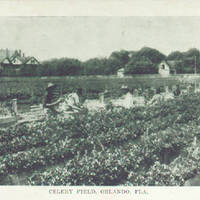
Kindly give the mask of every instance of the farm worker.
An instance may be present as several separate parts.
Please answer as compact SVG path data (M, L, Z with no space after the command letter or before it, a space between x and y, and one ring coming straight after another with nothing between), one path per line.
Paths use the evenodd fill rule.
M130 91L127 86L124 86L124 84L121 88L121 89L123 96L121 97L122 103L121 107L122 106L126 108L130 108L133 107L133 96L130 92Z
M163 96L163 100L167 101L166 100L174 99L174 94L170 92L166 92L162 94Z
M48 83L46 90L46 94L45 98L44 107L51 109L53 111L55 111L56 106L59 104L61 99L60 98L60 91L58 87L56 87L58 86L54 84L50 82L51 83Z
M129 108L133 107L133 96L129 91L124 97L124 106L125 108Z
M177 85L176 88L175 92L174 90L174 95L177 96L178 96L182 93L181 92L179 85Z
M156 91L156 93L153 97L149 102L148 105L154 105L161 102L163 99L163 95L159 93L161 93L161 92L160 88L157 88Z
M149 90L147 89L145 89L143 93L143 96L145 100L145 103L147 103L147 99L148 100L150 95L149 94Z
M18 114L17 107L17 99L13 99L12 102L12 110L15 116L16 115Z
M190 93L192 89L192 85L190 83L187 87L187 92Z
M71 106L77 106L79 103L79 97L77 93L73 92L74 93L70 93L67 98L68 98L68 105Z
M80 106L79 93L81 96L82 92L82 89L78 88L80 89L75 89L71 92L73 93L68 94L66 97L65 101L66 105L66 109L80 110Z
M122 85L120 89L120 93L122 96L120 98L111 100L111 102L114 106L125 107L131 107L129 106L133 104L133 103L131 96L132 96L129 91L128 87L124 85Z
M133 89L135 90L133 92L134 96L139 96L139 93L137 89Z
M166 100L174 99L174 93L170 92L168 86L165 87L165 91L166 92L162 93L163 97L163 100L167 101Z

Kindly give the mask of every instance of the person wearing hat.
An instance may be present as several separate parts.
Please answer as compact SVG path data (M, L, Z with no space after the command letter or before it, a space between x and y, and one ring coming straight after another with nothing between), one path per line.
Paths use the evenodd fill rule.
M60 91L58 87L56 87L58 86L54 84L50 82L51 83L48 83L46 90L46 94L44 103L44 107L51 109L53 111L55 111L55 106L59 104L60 100Z
M174 93L174 96L179 96L181 93L180 86L178 85L176 85L176 90L172 93Z
M126 85L122 85L120 89L121 96L120 94L121 98L123 98L123 96L127 94L129 91L128 87Z

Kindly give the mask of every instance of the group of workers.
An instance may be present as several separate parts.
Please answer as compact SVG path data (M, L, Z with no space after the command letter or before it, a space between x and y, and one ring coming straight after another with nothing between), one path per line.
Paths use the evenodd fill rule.
M146 104L151 105L153 105L160 102L168 100L173 99L181 94L180 86L178 85L177 85L172 88L172 92L171 90L170 92L167 86L164 92L162 92L160 87L156 89L156 95L155 93L151 100Z
M55 84L51 83L49 83L46 89L45 101L44 102L44 107L48 108L53 111L59 113L57 112L61 112L64 110L79 111L81 107L79 97L82 96L82 90L80 89L74 89L68 94L61 96L60 92L60 88ZM119 106L120 105L129 108L133 106L135 101L139 101L135 103L136 104L140 104L153 105L161 101L165 100L172 99L176 96L178 96L182 93L178 84L174 89L173 87L171 93L166 86L165 92L161 92L161 88L157 88L152 98L147 101L147 97L145 95L141 95L137 89L131 92L129 88L128 87L123 85L121 88L121 96L120 98L116 100L113 99L113 105Z
M117 104L121 104L122 106L121 102L123 102L125 106L122 107L126 107L140 106L149 105L154 105L162 101L173 99L181 94L180 86L178 85L174 86L173 86L171 92L166 85L164 92L164 88L159 87L156 89L152 88L148 89L146 89L143 91L139 88L140 89L135 89L132 91L126 86L122 86L121 89L122 93L123 92L120 98L115 102L113 100L114 105ZM152 95L153 92L153 97Z

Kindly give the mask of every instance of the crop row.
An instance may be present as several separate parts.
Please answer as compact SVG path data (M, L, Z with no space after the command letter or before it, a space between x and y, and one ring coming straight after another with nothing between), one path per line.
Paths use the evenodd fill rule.
M115 148L111 144L109 148L101 149L95 148L94 141L90 140L88 146L93 144L92 148L89 153L85 152L83 156L77 155L66 163L64 167L56 167L41 173L36 172L29 179L29 183L32 185L114 185L125 184L128 180L132 180L134 175L139 180L144 172L148 175L150 169L157 163L164 163L160 165L166 165L161 158L167 156L171 164L173 161L170 156L173 152L175 155L180 148L181 150L176 157L184 153L185 148L191 145L194 136L198 127L196 129L186 126L181 128L182 131L176 133L175 127L169 129L165 131L161 131L142 138L135 143L133 140L122 144ZM150 177L148 182L150 185Z
M40 126L33 127L33 126L22 125L20 128L16 126L12 127L8 132L12 131L11 137L6 137L5 141L4 139L6 135L1 134L0 152L0 156L7 154L16 153L20 151L24 151L32 148L35 147L35 148L44 146L49 145L55 143L59 140L60 140L67 135L67 130L63 130L58 126L56 126L54 130L50 129L46 127L46 123L40 123ZM17 129L15 131L14 127L15 128Z
M65 167L58 167L54 169L48 170L43 173L37 173L28 181L32 184L39 184L49 185L54 184L85 185L105 185L122 184L126 182L131 172L138 173L138 182L140 174L143 179L152 167L158 162L163 166L163 164L169 164L181 154L184 159L184 151L192 142L195 135L199 140L199 130L200 120L199 116L200 106L198 95L190 95L181 97L166 103L159 104L154 107L114 110L112 108L104 112L100 112L93 114L86 113L74 115L73 120L64 120L62 121L52 117L43 125L36 123L34 127L27 129L21 126L18 131L22 129L24 133L28 130L27 138L34 137L30 139L36 145L40 137L34 133L42 134L41 130L48 136L53 138L48 140L45 146L28 148L28 144L26 151L21 151L0 156L0 175L4 176L9 173L17 173L26 170L32 171L34 169L62 163ZM19 136L13 128L13 142L16 134L18 138L12 148L19 147L21 144L17 141L21 141L19 132ZM3 133L1 139L8 141L9 135ZM41 136L44 141L46 136Z
M9 173L16 173L24 171L28 171L45 166L55 164L60 162L74 155L72 143L71 144L67 137L65 138L64 138L58 142L44 147L32 148L28 150L6 155L0 157L0 176L4 176L8 174Z
M45 146L36 148L32 148L28 150L17 152L19 153L8 154L0 157L1 167L0 169L1 175L6 175L9 171L14 173L19 172L25 170L31 170L40 167L55 164L67 160L71 156L78 153L82 155L88 152L98 151L103 153L110 150L114 147L111 143L110 146L105 147L103 143L107 143L107 137L104 138L104 141L100 140L98 135L86 139L84 137L74 138L68 134L66 137L61 139L56 142L58 143L49 144ZM152 142L157 141L160 136L159 134L154 135L150 135L145 142L150 147L147 152L143 145L144 139L139 145L135 145L133 139L132 143L127 143L123 145L124 151L123 149L124 154L117 157L118 159L126 154L129 159L129 163L134 163L136 160L142 162L142 165L146 165L149 163L145 160L148 158L150 164L156 160L154 159L159 159L160 152L165 148L166 140L170 140L169 137L173 137L174 133L169 131L169 135L165 134L166 138L164 136L160 142L160 146L153 144L151 148ZM176 144L180 143L180 138L174 141ZM135 168L137 166L132 166L132 164L127 166L128 168L133 167ZM90 156L92 155L92 159L94 158L92 153ZM136 158L140 156L140 159ZM119 148L120 151L123 150ZM97 142L100 141L100 143ZM174 148L174 146L171 147Z
M87 153L82 156L76 156L72 159L65 163L65 167L55 167L40 173L36 172L32 176L28 178L29 184L34 185L115 185L124 184L131 180L133 184L137 185L137 181L141 181L142 177L149 176L151 172L154 168L156 163L160 163L159 156L163 149L167 147L165 145L166 139L162 140L159 145L155 145L157 139L153 138L148 142L155 142L154 144L147 146L142 145L142 141L140 144L128 143L124 145L114 149L110 148L103 151L99 151L95 149L91 150L91 154L87 154ZM155 178L156 173L152 178L148 177L148 184L155 185L156 179L154 181L151 180ZM178 141L173 143L172 148L182 142ZM160 178L160 185L163 177L157 177ZM145 185L145 181L141 184ZM159 164L164 166L166 164Z
M147 170L140 173L130 172L126 182L126 185L133 186L137 185L142 186L182 186L185 182L187 180L194 177L196 175L200 173L200 156L199 141L196 145L192 144L191 144L186 148L184 150L182 154L181 154L175 159L169 165L163 164L157 161Z

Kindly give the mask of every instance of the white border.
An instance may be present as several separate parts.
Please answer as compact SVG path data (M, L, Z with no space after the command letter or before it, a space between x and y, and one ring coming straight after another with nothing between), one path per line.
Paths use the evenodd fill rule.
M189 0L0 0L0 16L200 16L200 2L197 0L187 1Z
M200 1L196 0L191 1L185 0L78 0L80 1L74 0L0 0L0 16L200 16ZM98 200L102 199L107 200L114 200L118 199L127 200L170 200L175 200L179 199L184 200L189 199L196 200L200 200L200 192L199 187L132 187L130 188L132 195L87 195L85 194L79 195L75 192L72 194L58 194L54 195L49 193L49 190L53 188L60 189L72 189L75 191L80 188L89 189L94 189L98 191L105 187L52 187L48 187L40 186L42 187L6 186L0 186L0 199L11 200L11 199L22 200L66 200L77 199ZM135 189L139 189L148 191L148 195L135 195L134 193ZM106 187L108 189L112 189L117 187ZM127 189L127 187L119 187L123 188Z

